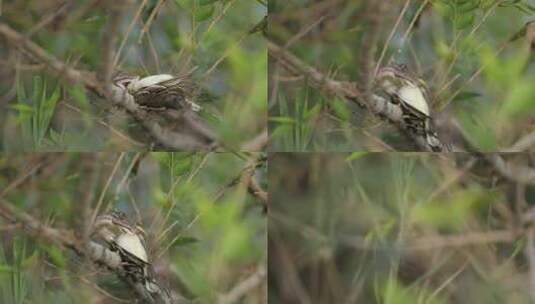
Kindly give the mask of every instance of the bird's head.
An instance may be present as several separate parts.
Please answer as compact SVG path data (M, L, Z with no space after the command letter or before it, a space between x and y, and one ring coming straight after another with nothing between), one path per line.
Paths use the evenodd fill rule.
M139 76L125 75L119 75L114 78L113 81L116 86L124 90L127 90L132 83L134 83L138 82L140 78Z
M396 66L387 66L389 67L384 67L379 70L376 76L376 81L377 85L384 89L387 94L392 95L396 94L400 88L406 85L405 77L403 75L402 71Z

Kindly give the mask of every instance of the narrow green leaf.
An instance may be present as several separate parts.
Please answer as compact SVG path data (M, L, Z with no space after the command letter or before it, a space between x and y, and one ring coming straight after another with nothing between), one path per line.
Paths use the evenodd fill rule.
M211 4L219 1L221 0L198 0L198 4L201 6Z
M346 159L346 161L351 162L351 161L359 159L364 156L368 154L368 152L352 152Z
M482 96L481 94L477 92L468 91L464 91L460 93L454 98L454 101L461 101L473 99L478 97Z
M19 112L33 113L34 111L33 107L30 106L26 104L22 103L19 103L11 105L8 107Z
M283 124L295 124L296 120L290 117L282 117L278 116L280 117L270 117L268 121L275 122Z
M185 237L180 237L173 242L172 246L183 246L188 245L199 242L199 239L198 239L194 237L189 237L183 236Z
M197 8L196 8L194 16L196 21L199 22L205 21L206 20L212 16L215 10L213 5L204 5Z

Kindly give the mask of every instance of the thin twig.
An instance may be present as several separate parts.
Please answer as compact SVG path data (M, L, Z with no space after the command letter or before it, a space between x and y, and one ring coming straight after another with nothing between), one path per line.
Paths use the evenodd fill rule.
M532 131L518 140L510 147L506 149L502 150L502 152L520 152L525 151L534 146L535 146L535 131Z
M269 140L269 137L267 128L266 128L255 137L241 146L241 151L256 152L262 151L267 145Z
M41 168L44 164L44 162L40 162L32 167L12 182L6 187L4 188L0 194L0 198L4 197L8 192L17 187Z
M363 95L366 104L370 104L369 100L372 96L373 85L376 74L375 73L375 57L377 46L379 42L379 36L381 28L383 15L385 12L388 6L387 2L383 1L372 1L374 0L366 2L368 6L366 19L367 28L362 37L362 45L360 49L361 54L359 58L360 68L360 77L359 85L364 94Z
M30 38L32 36L40 30L47 26L51 23L56 20L57 17L62 15L66 12L69 7L70 3L69 2L65 2L61 4L60 3L59 7L54 9L51 13L46 15L34 26L29 30L26 33L26 37Z
M98 123L107 128L114 134L118 136L120 138L128 142L134 146L139 148L145 146L144 144L131 138L118 130L112 126L101 119L97 118L94 118ZM69 109L76 112L80 114L83 114L82 110L81 110L75 106L68 103L64 101L61 101L58 103L63 105Z
M143 1L140 5L134 17L129 25L122 41L115 55L114 61L113 62L113 66L117 66L123 48L135 24L139 19L148 0L143 0Z
M486 159L492 164L501 175L510 180L520 183L524 184L535 185L535 169L531 168L527 166L514 165L509 162L505 161L499 154L490 154L486 155Z
M374 71L374 75L377 75L378 71L383 60L389 45L405 13L410 3L410 0L406 0L406 2L403 7L385 43L383 47L382 51L378 60Z
M89 222L90 226L94 226L93 225L97 216L98 215L106 193L110 185L112 180L120 165L125 155L125 153L121 153L115 162L115 164L112 170L100 195L96 206L94 210L90 221Z
M138 39L138 43L140 43L142 39L144 34L149 31L149 29L155 17L156 16L163 5L165 1L166 0L158 0L157 4L156 5L149 16L149 17L147 20L147 21L142 29Z
M114 60L115 46L118 38L119 26L123 15L126 8L114 4L110 4L109 7L110 12L108 18L107 24L104 28L104 32L101 45L101 57L100 78L103 83L110 83L111 81L112 73L114 69Z
M238 303L240 299L246 295L247 293L256 288L266 281L267 272L265 266L260 265L254 273L241 282L235 286L227 293L219 296L218 304L227 304Z

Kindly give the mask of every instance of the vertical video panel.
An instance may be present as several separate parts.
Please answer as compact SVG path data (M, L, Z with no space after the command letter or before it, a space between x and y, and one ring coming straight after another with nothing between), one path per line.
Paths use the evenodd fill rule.
M266 303L267 276L266 219L266 164L263 158L225 153L45 153L18 155L0 155L0 294L0 303L228 303Z
M269 303L530 303L535 297L535 242L534 222L535 202L535 154L477 155L455 153L450 155L386 153L320 154L289 154L279 153L271 156L269 177L271 200L269 223Z

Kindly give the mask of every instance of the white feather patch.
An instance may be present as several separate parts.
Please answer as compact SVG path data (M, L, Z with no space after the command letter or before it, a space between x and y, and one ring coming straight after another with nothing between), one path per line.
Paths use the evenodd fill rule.
M401 100L416 110L426 115L426 116L430 116L429 113L429 108L426 100L420 88L416 86L410 85L406 85L401 88L398 93Z
M148 259L146 251L138 235L128 232L119 235L116 240L117 245L126 251L143 261L148 263Z
M138 80L132 81L128 86L128 90L131 92L136 92L141 89L150 86L175 78L174 76L167 74L161 74L157 75L154 75L142 78Z

